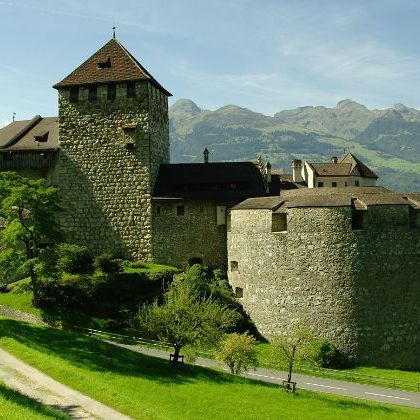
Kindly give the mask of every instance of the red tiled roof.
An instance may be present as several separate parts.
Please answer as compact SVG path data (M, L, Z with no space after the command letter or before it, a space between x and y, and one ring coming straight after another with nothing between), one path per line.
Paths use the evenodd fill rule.
M146 80L150 82L168 96L172 96L169 92L160 85L153 77L125 48L120 42L113 38L96 52L82 64L60 82L52 86L55 88L83 85L117 82Z

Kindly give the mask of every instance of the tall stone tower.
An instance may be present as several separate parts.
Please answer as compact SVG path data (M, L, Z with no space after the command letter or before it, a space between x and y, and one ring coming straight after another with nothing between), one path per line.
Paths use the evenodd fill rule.
M113 38L64 79L53 87L58 90L59 102L59 135L60 153L54 176L62 194L60 222L66 241L86 245L95 253L108 252L125 257L130 257L152 260L152 217L151 194L160 163L169 163L168 96L171 96L119 42Z

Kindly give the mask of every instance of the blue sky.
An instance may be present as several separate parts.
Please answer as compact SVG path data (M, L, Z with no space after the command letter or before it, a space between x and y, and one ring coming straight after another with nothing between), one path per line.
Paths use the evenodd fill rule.
M63 78L111 38L113 24L117 26L117 37L126 47L174 96L171 101L181 98L190 98L203 108L214 109L227 104L235 104L270 115L277 111L307 105L334 106L340 99L349 98L373 108L385 108L399 102L420 109L420 0L311 0L258 0L165 1L161 0L0 0L1 41L0 80L0 126L11 119L12 111L17 113L17 119L26 119L38 114L48 116L57 114L57 93L51 86Z

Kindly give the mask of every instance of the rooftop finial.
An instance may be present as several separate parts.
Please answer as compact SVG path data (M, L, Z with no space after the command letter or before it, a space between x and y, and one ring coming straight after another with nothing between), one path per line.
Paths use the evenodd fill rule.
M14 123L16 115L16 114L14 111L12 114L12 120Z
M204 163L208 163L209 161L209 152L207 148L205 148L203 153L204 157Z
M116 28L114 25L112 29L113 29L113 37L115 40L116 35L116 31L115 33Z

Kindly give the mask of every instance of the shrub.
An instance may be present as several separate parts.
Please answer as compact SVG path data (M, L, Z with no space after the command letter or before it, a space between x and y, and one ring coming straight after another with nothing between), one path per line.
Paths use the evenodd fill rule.
M257 350L256 345L257 343L254 337L253 337L246 332L243 334L233 333L227 334L221 342L218 357L219 360L228 366L232 374L238 374L249 369L250 367L254 368L258 366Z
M57 246L57 265L60 270L72 274L84 274L92 272L92 258L87 249L87 247L73 244L63 243Z
M133 268L137 268L142 269L140 268L145 268L147 267L146 263L145 263L141 261L133 261L135 262L131 262L130 261L129 266Z
M118 259L115 259L112 255L107 253L103 253L95 257L93 265L95 269L100 271L106 274L113 274L118 273L122 271L122 260Z
M326 368L340 368L345 367L348 363L345 358L339 350L334 344L327 340L321 340L314 345L313 362L318 366Z

